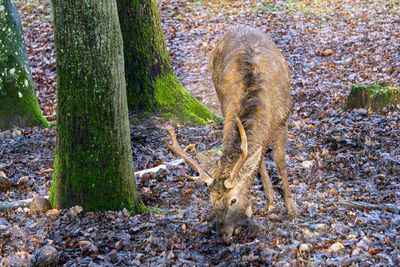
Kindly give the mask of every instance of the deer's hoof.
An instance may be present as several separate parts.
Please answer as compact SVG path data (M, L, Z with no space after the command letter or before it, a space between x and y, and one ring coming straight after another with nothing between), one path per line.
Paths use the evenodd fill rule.
M297 212L294 202L292 198L289 198L285 200L286 204L286 205L289 217L294 218L296 217Z
M277 197L276 197L274 192L272 191L273 192L268 192L267 197L268 201L271 202L275 202L277 201Z

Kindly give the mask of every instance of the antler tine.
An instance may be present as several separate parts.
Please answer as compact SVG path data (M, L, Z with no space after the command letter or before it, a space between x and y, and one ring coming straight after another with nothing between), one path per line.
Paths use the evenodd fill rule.
M198 180L206 182L208 186L209 185L213 182L214 179L209 176L201 166L182 149L176 137L176 135L173 127L169 125L166 128L167 132L171 139L172 143L172 146L165 138L164 141L165 145L167 146L169 150L178 155L185 160L185 162L192 166L199 174L199 176L198 177L186 176L189 178L193 180Z
M247 157L247 137L243 126L239 118L237 117L236 116L236 121L238 129L240 134L241 140L241 150L242 152L240 156L231 173L230 179L225 180L224 185L228 188L232 188L234 185L233 181L234 181L235 176L236 177L244 163Z

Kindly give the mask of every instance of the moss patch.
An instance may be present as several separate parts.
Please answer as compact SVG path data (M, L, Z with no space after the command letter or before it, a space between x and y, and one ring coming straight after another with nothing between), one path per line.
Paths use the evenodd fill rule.
M154 94L152 98L152 106L155 112L161 113L163 117L170 118L175 118L182 121L190 121L198 124L205 125L208 121L206 120L221 121L221 119L213 114L210 110L205 107L196 99L189 94L183 87L177 79L175 73L172 72L158 77L153 81ZM148 112L149 116L151 113L149 110Z
M214 115L211 111L206 108L196 99L189 94L178 81L174 73L169 73L161 77L157 77L154 83L155 92L154 97L155 104L164 112L181 120L188 120L202 125L206 124L207 120L218 120L219 118Z

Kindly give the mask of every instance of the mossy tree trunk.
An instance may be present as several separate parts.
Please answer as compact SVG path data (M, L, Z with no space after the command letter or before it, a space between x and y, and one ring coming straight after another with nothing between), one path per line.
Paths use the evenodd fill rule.
M57 91L58 95L57 114L57 139L55 156L53 181L49 198L53 206L64 208L76 205L83 206L87 211L119 210L125 207L132 212L141 212L145 210L136 188L131 147L124 70L122 38L119 25L116 2L109 0L83 0L79 1L61 0L53 0L55 28L55 38L57 61Z
M196 99L191 96L183 87L178 80L172 67L172 63L167 50L159 16L156 0L118 0L117 3L120 23L124 42L125 69L127 85L128 106L131 111L138 112L161 113L167 115L172 115L181 119L193 121L199 123L204 124L207 119L216 119L216 117Z
M40 126L45 127L49 125L44 117L40 108L35 94L35 90L31 75L31 73L19 15L14 3L9 0L0 0L0 129L3 130L15 127L21 127Z

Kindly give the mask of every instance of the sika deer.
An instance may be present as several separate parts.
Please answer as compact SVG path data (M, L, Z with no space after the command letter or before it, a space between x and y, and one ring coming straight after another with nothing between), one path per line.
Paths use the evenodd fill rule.
M230 30L217 44L211 54L209 62L209 69L221 106L224 117L223 140L222 154L219 160L212 159L200 154L198 156L201 166L181 149L172 127L166 128L172 140L172 146L165 140L166 144L170 150L179 155L199 173L199 177L189 178L206 182L210 191L210 198L214 208L218 233L231 236L235 226L241 219L252 216L250 188L259 169L263 182L264 192L269 201L276 200L264 161L264 153L270 144L274 150L274 159L283 183L285 202L289 215L294 216L296 211L288 181L285 157L285 150L287 135L287 120L292 108L292 102L290 92L290 72L286 61L270 37L256 29L248 27L239 27Z

